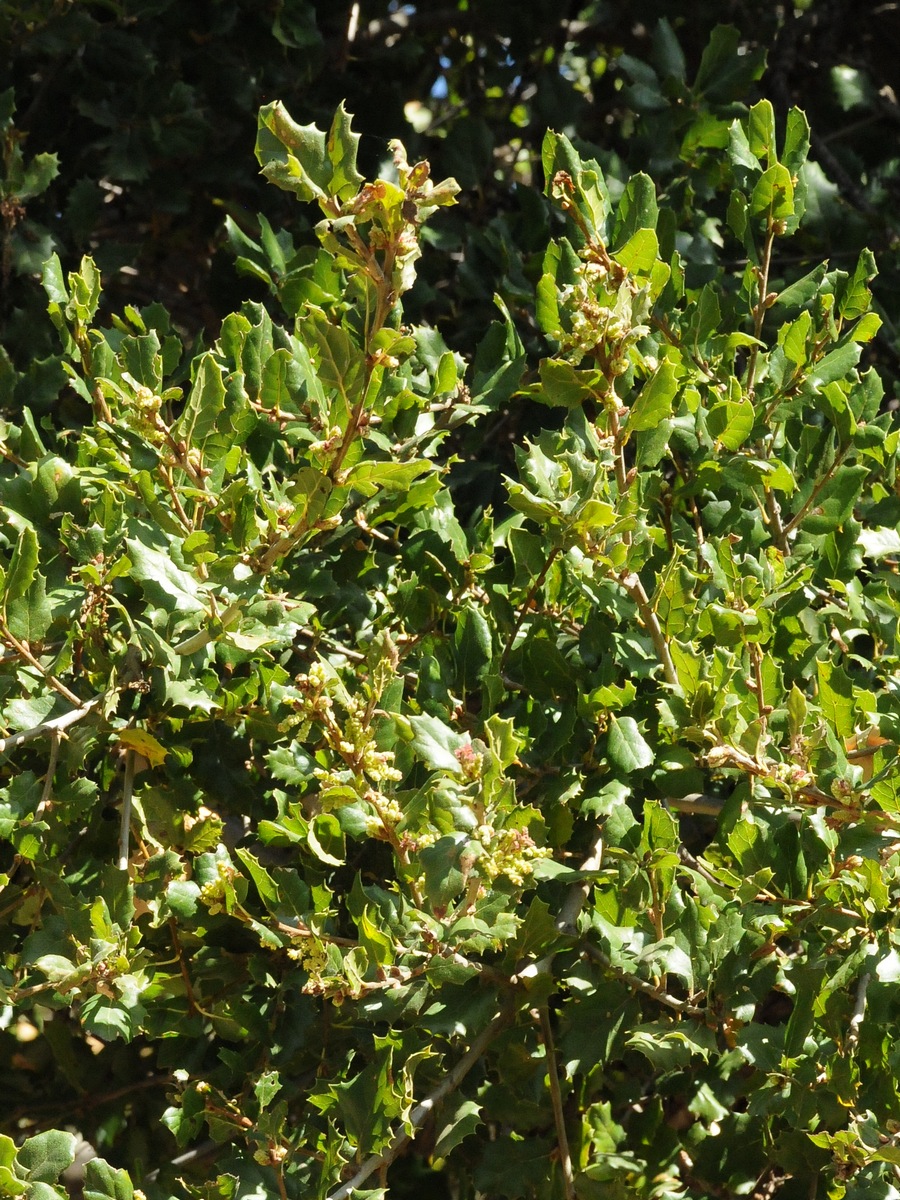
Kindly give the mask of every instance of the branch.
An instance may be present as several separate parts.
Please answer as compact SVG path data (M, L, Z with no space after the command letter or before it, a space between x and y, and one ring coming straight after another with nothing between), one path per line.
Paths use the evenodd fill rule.
M0 622L0 632L5 640L11 645L18 655L36 669L51 687L65 697L70 702L80 707L83 703L80 697L75 694L60 680L43 666L31 650L28 642L20 639L12 634L4 617Z
M803 520L814 505L822 491L831 480L841 465L850 448L849 443L839 450L832 465L826 470L824 474L816 483L807 499L793 517L783 528L782 535L785 540Z
M703 1020L706 1014L700 1007L673 996L662 988L654 985L614 965L608 955L590 942L585 942L583 948L587 955L635 990L647 994L662 1004L678 1012Z
M667 641L638 574L632 573L627 575L620 581L624 589L637 605L640 618L650 635L662 666L667 683L673 686L678 686L678 677L668 647Z
M860 978L858 982L853 1012L850 1020L848 1033L845 1045L848 1052L854 1051L858 1046L861 1026L864 1019L866 1007L867 990L872 977L870 972L865 972Z
M572 884L556 922L556 928L562 936L573 937L577 932L577 923L578 917L590 893L592 883L589 879ZM551 970L557 951L553 950L542 958L526 965L509 979L512 984L529 983L540 976L548 974ZM602 831L598 831L589 853L579 869L582 872L597 872L602 864L603 852L603 842Z
M103 693L82 704L78 708L19 733L0 739L0 753L7 753L19 746L46 734L58 736L70 726L83 719L94 709L109 697L109 693Z
M525 599L520 607L514 627L508 638L501 654L500 663L500 668L502 672L531 604L540 588L543 584L552 565L561 551L561 547L555 546L550 551L542 569L534 581Z
M326 1200L348 1200L377 1169L389 1166L403 1150L436 1107L458 1088L470 1070L483 1056L491 1044L510 1023L512 1018L511 1013L499 1013L474 1041L469 1049L432 1092L412 1110L408 1121L413 1131L399 1133L384 1151L370 1156L353 1177L328 1196Z
M559 1083L557 1059L546 1002L540 1009L541 1030L545 1048L549 1086L556 1130L560 1161L563 1177L566 1200L577 1200L574 1182L574 1176L564 1117L561 1091Z
M130 823L131 819L133 791L135 772L135 751L130 748L126 752L120 832L118 866L120 870L127 870L129 859Z

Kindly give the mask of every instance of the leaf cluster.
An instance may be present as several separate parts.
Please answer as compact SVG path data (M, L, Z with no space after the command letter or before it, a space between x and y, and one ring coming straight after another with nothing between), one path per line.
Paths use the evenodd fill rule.
M261 221L258 238L229 226L242 268L269 292L229 314L208 346L188 345L162 304L130 305L106 318L100 272L90 255L70 272L52 255L42 269L55 376L81 417L77 431L23 408L2 429L0 739L1 1066L10 1104L0 1180L9 1195L65 1196L75 1128L109 1160L87 1167L86 1195L207 1197L447 1194L547 1198L806 1195L819 1177L834 1198L895 1194L900 863L897 424L865 353L877 332L871 253L781 279L779 262L804 226L813 180L805 115L736 99L762 68L727 29L715 32L672 127L684 147L683 186L664 192L647 172L614 172L560 131L543 138L543 232L513 314L502 297L471 356L405 311L430 234L460 189L398 143L375 179L360 170L358 137L343 106L322 132L272 102L260 110L256 154L264 176L314 210L307 238ZM490 507L462 493L453 460L516 397L542 415ZM721 224L701 235L687 187L721 209ZM678 80L678 44L664 25L657 37Z

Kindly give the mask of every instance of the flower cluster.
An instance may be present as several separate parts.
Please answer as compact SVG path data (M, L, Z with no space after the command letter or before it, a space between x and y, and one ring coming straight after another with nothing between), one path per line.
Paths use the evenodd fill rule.
M297 686L301 698L295 702L301 723L316 724L322 728L326 748L332 752L334 759L328 766L315 768L313 773L320 786L319 800L323 811L331 811L356 798L363 800L373 808L366 827L371 837L382 837L400 821L402 813L396 801L383 794L382 788L400 781L403 773L394 767L394 752L378 750L372 723L372 705L358 697L342 695L339 700L341 713L336 712L334 697L330 693L337 690L321 663L314 663L306 674L298 677Z
M608 378L623 374L629 367L628 349L638 340L649 332L649 327L635 321L635 294L626 281L613 292L608 289L608 268L604 263L592 259L584 262L576 269L576 281L561 289L558 301L569 317L569 327L562 337L561 354L577 364L589 355L597 358Z
M211 915L226 911L226 899L237 872L234 866L221 860L217 865L217 877L203 885L200 890L200 900L208 909Z
M363 702L355 697L348 697L344 704L346 716L343 723L338 723L330 705L327 710L327 719L324 723L328 744L342 759L357 782L362 783L364 777L374 784L399 781L403 774L393 767L394 755L392 751L379 751L376 746L375 736L367 717L367 709ZM323 788L347 782L346 771L319 768L315 773Z
M311 979L317 979L325 972L329 965L327 952L324 945L316 938L311 937L306 939L298 946L288 950L288 957L299 964L307 973Z
M505 876L515 887L522 887L540 859L548 857L551 852L548 847L538 847L527 830L515 828L497 830L489 824L481 824L475 832L484 852L477 858L477 869L482 878L492 882L499 876Z

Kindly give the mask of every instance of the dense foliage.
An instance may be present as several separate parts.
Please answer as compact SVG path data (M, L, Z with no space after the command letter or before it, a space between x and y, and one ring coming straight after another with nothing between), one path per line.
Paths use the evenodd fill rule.
M897 424L869 356L878 331L868 250L840 268L806 262L827 193L802 112L747 98L764 62L730 27L717 28L693 67L668 23L657 24L651 62L619 57L633 103L656 115L632 137L652 175L552 128L513 190L516 210L460 224L489 189L464 172L475 126L459 124L461 186L394 141L364 176L359 137L341 106L320 132L273 99L258 114L257 163L306 217L226 223L246 285L258 289L202 343L158 302L106 301L94 257L69 271L33 229L50 321L37 322L25 210L55 187L56 161L21 144L11 94L4 101L8 275L20 272L3 371L0 815L0 1068L8 1101L0 1135L0 1194L45 1200L67 1194L77 1134L100 1152L83 1175L87 1197L410 1196L427 1187L443 1197L897 1196L900 839ZM77 18L99 38L125 29L75 4L28 35L51 37ZM311 8L280 6L272 22L285 40L317 28ZM506 429L517 443L499 481Z

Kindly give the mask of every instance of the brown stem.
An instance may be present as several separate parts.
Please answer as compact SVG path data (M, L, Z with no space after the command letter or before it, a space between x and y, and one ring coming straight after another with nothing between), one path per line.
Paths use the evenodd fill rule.
M515 624L504 646L499 663L501 673L504 668L508 657L524 621L532 601L545 580L551 566L561 552L561 547L557 546L552 548L541 571L534 581L523 603L520 607Z
M6 442L0 441L0 455L18 467L26 469L28 464L25 460L21 458L4 443Z
M297 938L314 938L323 943L349 947L356 947L359 943L352 939L317 933L304 926L292 926L276 920L275 925L278 932Z
M393 1139L385 1150L367 1158L354 1176L330 1194L326 1200L348 1200L365 1182L376 1171L391 1164L412 1140L418 1130L439 1104L456 1090L469 1072L484 1055L492 1043L512 1022L512 1013L505 1011L498 1014L474 1041L469 1049L450 1071L444 1077L439 1085L419 1104L410 1113L406 1123L412 1132L401 1132Z
M549 1086L556 1130L560 1162L563 1178L566 1200L576 1200L573 1169L565 1124L562 1098L559 1080L557 1059L548 1009L546 1003L540 1007L540 1017L542 1037L544 1043Z
M803 520L815 503L822 491L830 481L846 456L850 448L849 443L838 452L832 465L816 483L806 501L788 523L783 527L783 536L785 540Z
M283 1163L278 1163L276 1170L276 1180L279 1192L280 1200L288 1200L287 1193L285 1185Z
M196 1002L191 978L184 959L176 922L174 918L169 918L168 923L169 930L180 971L185 988L189 1017L198 1014L199 1008Z
M650 915L657 941L661 942L665 939L664 916L664 906L660 896L658 875L657 871L651 868L649 875L652 901Z
M783 552L787 552L788 547L785 538L785 533L781 518L780 508L772 490L768 489L766 493L766 509L775 544L777 548Z
M128 870L129 855L130 829L135 771L135 751L130 748L126 752L121 814L118 865L120 870Z
M47 1114L51 1119L46 1124L55 1124L86 1113L104 1104L119 1100L135 1092L162 1086L170 1086L172 1082L172 1075L167 1073L149 1077L104 1093L86 1093L81 1099L35 1106L27 1105L7 1115L7 1124L9 1129L18 1129L19 1122L27 1119L37 1113ZM30 1126L30 1131L43 1123L38 1121Z
M36 669L51 687L79 709L84 707L82 700L55 676L44 667L32 652L27 642L18 640L10 631L4 617L0 622L0 634L15 650L23 659Z
M616 403L617 398L613 389L612 396L612 403L608 409L610 430L614 440L614 468L619 496L624 497L630 488L624 454L627 435L623 438Z
M769 217L761 267L758 274L759 287L758 292L758 300L753 310L755 339L760 339L767 308L768 282L775 236L774 221ZM759 348L755 342L750 351L747 371L746 390L748 394L753 395L755 383L755 374Z
M762 657L760 648L757 643L749 643L748 651L753 671L753 679L759 717L764 727L768 716L772 709L765 702L765 691L762 673Z
M564 937L570 938L576 934L578 917L591 891L592 881L589 879L573 884L569 891L555 923L557 931ZM530 986L535 979L550 973L556 954L555 949L539 960L528 963L519 969L509 980L514 985L525 984ZM602 831L598 830L588 855L579 868L580 872L592 874L600 870L602 863L604 847Z
M665 636L639 577L635 574L630 574L621 580L622 585L637 606L640 618L651 637L663 670L667 682L674 687L678 685L678 677L668 647Z
M194 527L188 517L182 505L171 475L171 471L167 468L161 467L159 472L163 482L171 498L173 506L180 521L188 533L193 532Z
M700 1007L671 995L664 990L614 965L607 954L590 942L585 942L583 949L587 955L633 989L650 996L662 1004L680 1013L700 1019L705 1019L706 1014Z
M44 780L41 798L33 816L35 822L41 819L52 799L54 778L60 750L61 736L59 730L55 729L50 732L51 746L50 756Z
M273 543L257 562L257 569L259 573L266 574L273 568L278 559L290 551L310 529L306 513L286 534Z

